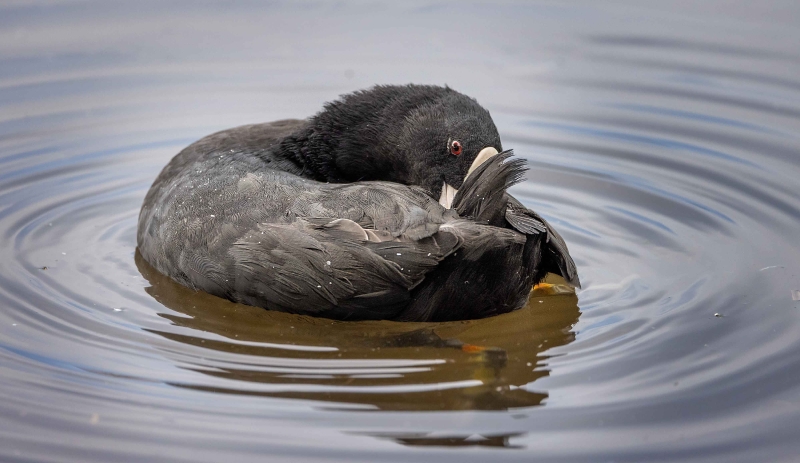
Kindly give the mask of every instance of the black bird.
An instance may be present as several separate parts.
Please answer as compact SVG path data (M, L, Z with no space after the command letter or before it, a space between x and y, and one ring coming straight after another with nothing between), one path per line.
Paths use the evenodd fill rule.
M239 127L209 135L179 152L161 172L147 194L139 217L137 240L140 253L153 267L185 286L252 306L337 319L387 319L409 321L434 321L478 318L515 310L526 304L532 286L550 272L560 274L573 286L581 285L564 241L545 220L506 193L506 189L523 178L524 162L503 151L498 132L488 112L473 99L444 86L380 86L343 96L308 120L288 120Z

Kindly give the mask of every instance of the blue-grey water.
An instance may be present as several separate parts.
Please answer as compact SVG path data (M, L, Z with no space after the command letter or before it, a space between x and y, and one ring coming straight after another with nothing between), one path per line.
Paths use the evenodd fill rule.
M794 1L734 2L706 1L373 3L161 2L12 2L0 7L0 462L221 461L308 461L787 462L800 460L800 6ZM211 132L243 124L309 116L338 95L377 83L443 83L478 99L492 113L505 145L527 160L532 170L514 194L553 223L568 242L585 287L576 294L541 292L519 312L484 320L448 324L343 323L270 312L230 303L181 288L153 272L135 254L136 217L147 188L167 161L187 144Z

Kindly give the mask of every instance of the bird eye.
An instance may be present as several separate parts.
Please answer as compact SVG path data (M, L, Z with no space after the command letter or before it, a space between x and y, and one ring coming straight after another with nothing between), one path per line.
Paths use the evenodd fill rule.
M462 152L462 146L460 142L456 140L453 140L450 145L450 152L452 155L459 156Z

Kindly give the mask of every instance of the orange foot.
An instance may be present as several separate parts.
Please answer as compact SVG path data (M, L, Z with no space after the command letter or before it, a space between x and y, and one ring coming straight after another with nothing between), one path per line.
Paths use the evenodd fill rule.
M552 295L557 293L556 285L548 283L542 282L537 284L532 288L532 292L538 295Z
M488 348L481 346L469 344L464 344L460 347L462 351L468 353L477 353L485 351Z

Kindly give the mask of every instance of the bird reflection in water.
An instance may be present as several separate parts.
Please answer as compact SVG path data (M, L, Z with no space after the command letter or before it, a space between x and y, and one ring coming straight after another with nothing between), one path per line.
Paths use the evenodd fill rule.
M397 434L374 434L364 433L359 435L365 435L383 439L389 439L403 445L414 446L431 446L464 447L477 446L486 447L523 448L510 442L511 438L524 435L526 433L490 434L473 434L461 436L441 436L429 435L421 433Z
M136 252L136 264L150 286L145 291L171 311L159 314L174 324L168 329L150 330L156 334L183 344L183 348L164 352L184 368L203 373L203 379L175 385L194 389L228 393L314 400L324 409L420 411L469 410L505 410L541 405L548 393L531 386L536 380L549 375L546 350L574 341L573 327L580 315L576 295L555 279L548 279L554 286L535 291L526 307L514 312L485 319L440 323L403 323L383 321L345 322L290 314L237 304L178 285L149 266ZM501 445L507 445L508 436L436 437L433 442L420 435L391 437L409 445Z

